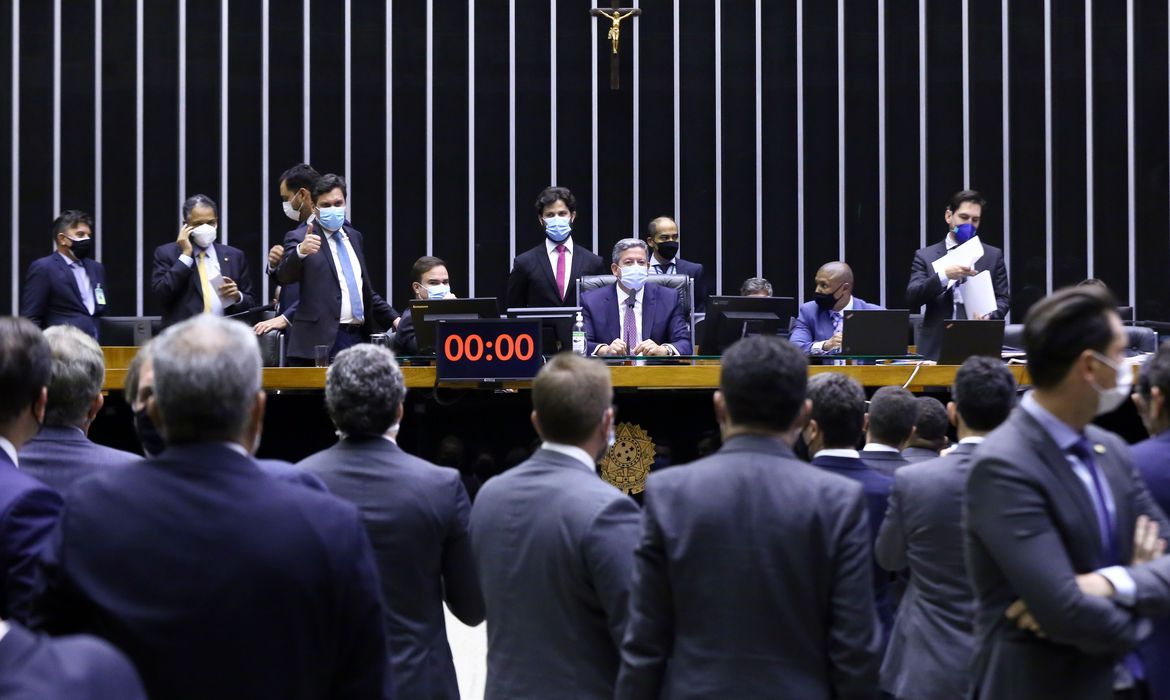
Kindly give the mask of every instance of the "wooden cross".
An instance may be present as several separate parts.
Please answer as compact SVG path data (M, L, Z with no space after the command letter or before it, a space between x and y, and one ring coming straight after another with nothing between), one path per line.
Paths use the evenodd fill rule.
M589 11L592 17L604 17L612 21L606 38L611 42L610 65L610 90L620 90L620 25L623 20L630 17L639 17L642 9L619 7L619 0L613 0L612 6L608 12L600 8L594 8Z

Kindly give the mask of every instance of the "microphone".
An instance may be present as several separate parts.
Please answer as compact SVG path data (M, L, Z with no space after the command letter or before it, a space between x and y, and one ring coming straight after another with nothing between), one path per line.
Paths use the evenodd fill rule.
M276 310L276 302L265 305L254 307L243 311L224 316L224 318L235 318L261 312Z

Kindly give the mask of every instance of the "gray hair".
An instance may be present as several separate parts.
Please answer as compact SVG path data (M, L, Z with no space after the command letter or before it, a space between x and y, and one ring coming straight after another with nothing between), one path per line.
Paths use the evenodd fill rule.
M339 352L326 373L325 401L328 413L339 431L350 437L367 437L383 435L394 424L399 406L405 398L406 389L403 375L392 352L384 347L367 344L360 344Z
M261 358L257 339L246 324L209 315L199 315L165 330L153 344L154 396L162 416L162 425L158 426L168 443L225 441L237 439L244 430L261 385Z
M88 417L90 407L101 391L105 371L104 358L100 347L94 338L73 326L64 325L50 327L43 332L52 352L52 368L48 391L48 400L44 421L45 425L83 427Z
M187 198L182 205L182 219L183 223L187 222L191 213L196 206L208 206L212 211L218 221L218 209L216 203L209 196L202 194L196 194Z
M618 241L613 248L612 257L612 262L617 264L623 251L635 248L641 248L648 258L649 256L649 248L646 242L640 239L634 238L625 238Z
M755 293L764 292L771 297L773 293L773 287L769 281L760 277L752 277L747 279L742 283L740 291L740 296L748 296Z

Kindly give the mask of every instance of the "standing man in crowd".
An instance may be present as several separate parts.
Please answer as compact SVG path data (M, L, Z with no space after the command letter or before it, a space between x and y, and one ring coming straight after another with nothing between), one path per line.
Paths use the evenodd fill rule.
M576 281L582 276L607 274L607 269L602 258L575 242L572 236L572 225L576 219L577 205L575 197L566 187L548 187L539 194L535 207L540 225L545 235L545 241L517 256L507 281L505 304L507 308L578 306Z
M996 310L987 315L985 319L1004 319L1010 308L1010 289L1008 275L1001 249L981 240L984 254L973 266L952 265L939 272L934 271L933 263L942 258L951 250L977 236L986 201L978 191L963 190L952 195L943 215L948 227L948 234L944 240L916 251L906 292L907 304L913 309L925 306L921 332L917 344L918 352L929 359L937 359L940 352L943 320L967 318L961 291L965 280L984 271L990 271L997 302Z
M696 312L704 313L707 294L703 273L704 268L701 264L682 259L679 255L680 247L680 237L678 225L670 217L661 216L649 222L646 240L653 254L650 266L650 274L687 275L694 281L694 307Z
M28 269L20 300L20 314L42 329L57 325L74 325L95 339L99 336L98 318L105 313L107 302L105 292L105 271L102 264L93 259L95 253L93 221L89 214L76 210L65 210L53 221L52 228L56 252L32 262Z
M276 274L284 252L283 240L297 231L302 237L314 210L311 190L320 175L310 164L300 163L283 172L279 180L279 193L284 215L296 224L296 228L286 233L279 244L273 245L268 252L267 271L273 291L271 297L277 305L277 314L274 318L259 322L253 327L257 335L262 335L272 330L288 330L295 313L299 298L299 287L297 283L281 284Z
M917 419L919 405L913 394L899 386L883 386L875 392L869 402L866 443L861 453L861 458L878 470L892 476L896 470L910 463L901 453L912 436Z
M949 421L946 407L938 399L931 396L920 396L915 398L918 406L917 416L910 440L902 451L902 455L908 462L913 463L936 459L947 445Z
M176 241L158 246L153 254L152 291L163 305L162 326L167 327L198 314L229 315L245 311L255 305L249 267L242 251L223 242L215 243L218 235L218 210L214 201L205 195L197 194L188 198L182 206L183 223Z

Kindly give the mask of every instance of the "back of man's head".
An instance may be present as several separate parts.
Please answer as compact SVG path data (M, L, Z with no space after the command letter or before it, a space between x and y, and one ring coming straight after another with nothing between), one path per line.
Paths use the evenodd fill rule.
M808 381L807 359L802 352L786 340L773 336L749 336L738 341L725 351L721 364L720 390L730 423L737 428L774 433L785 432L792 427L805 401Z
M532 395L533 408L541 437L545 441L578 446L586 444L597 430L612 402L613 394L609 369L605 364L570 353L561 353L553 356L533 380Z
M976 356L967 359L956 373L952 394L959 416L968 429L978 432L990 432L1006 420L1016 403L1016 382L1008 367L998 359Z
M850 449L855 448L862 434L866 412L866 401L864 389L855 379L837 372L816 374L808 383L808 398L812 404L809 419L815 421L822 435L824 449Z
M399 420L399 414L406 392L404 378L393 353L384 347L367 344L359 344L338 353L326 374L325 402L330 417L339 430L349 438L382 436Z
M949 422L945 406L938 399L928 396L916 397L918 412L914 432L915 438L911 443L936 451L940 450L945 446Z
M868 441L901 449L911 435L917 419L918 404L913 394L899 386L886 386L878 389L870 400Z
M100 395L105 371L104 358L100 347L94 338L73 326L53 326L43 333L52 351L52 369L45 418L45 425L87 428L91 411Z
M166 438L168 444L235 441L244 435L261 386L261 360L257 340L248 325L208 315L199 315L167 329L153 343L152 363L154 376L153 394L161 416L160 430Z
M1039 389L1051 389L1061 383L1076 360L1087 350L1105 353L1115 336L1109 315L1116 314L1116 303L1110 292L1100 287L1088 285L1062 289L1041 300L1031 307L1024 321L1024 343L1032 385Z
M40 329L26 319L15 317L0 317L0 431L36 405L50 380L52 364L51 350Z

